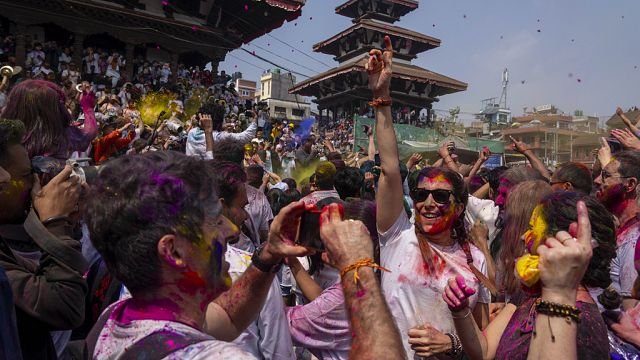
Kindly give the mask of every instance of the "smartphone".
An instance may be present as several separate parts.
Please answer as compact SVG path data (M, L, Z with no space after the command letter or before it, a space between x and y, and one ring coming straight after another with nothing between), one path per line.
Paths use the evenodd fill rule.
M623 149L621 144L617 139L613 138L607 138L607 142L609 145L612 154L615 153L622 151Z
M309 210L304 213L301 218L297 243L302 246L319 251L324 251L325 248L320 236L320 218L321 210L317 209Z
M450 154L456 153L455 152L456 150L455 143L451 142L451 143L447 145L447 148Z

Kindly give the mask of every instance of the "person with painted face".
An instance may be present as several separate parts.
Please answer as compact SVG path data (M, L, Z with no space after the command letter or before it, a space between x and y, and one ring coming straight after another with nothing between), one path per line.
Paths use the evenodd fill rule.
M77 177L72 177L71 167L67 166L43 188L33 173L27 151L21 142L25 129L21 122L14 120L0 120L0 177L9 174L11 182L6 183L0 182L0 257L0 267L4 268L14 296L15 309L21 349L24 359L56 359L57 355L52 338L51 332L55 330L70 330L82 324L84 317L84 308L87 285L83 277L88 266L80 250L80 242L72 237L75 220L71 219L77 215L81 188ZM2 309L8 313L14 309Z
M623 308L626 310L634 307L638 303L632 297L633 284L637 277L634 265L634 255L637 242L640 237L640 209L638 189L640 178L640 152L634 151L623 151L613 155L600 174L595 180L596 196L601 203L616 217L619 225L616 231L617 255L611 266L611 274L614 289L623 297Z
M475 293L468 281L459 277L449 278L444 297L451 312L466 355L471 359L523 359L540 358L544 350L555 354L563 350L563 359L610 359L606 326L598 308L588 289L593 287L606 288L612 282L609 274L611 261L615 255L615 237L613 231L613 217L595 198L572 192L556 192L545 196L534 210L530 220L530 227L522 236L527 251L516 261L515 270L523 288L531 297L519 305L508 304L485 329L481 330L471 315L468 298ZM559 251L569 256L564 262L553 259L553 253ZM549 345L546 350L538 347L545 343ZM587 267L580 264L589 258Z
M368 64L369 83L374 95L373 103L376 114L376 132L381 171L376 196L381 266L391 271L382 273L382 289L401 337L405 353L410 359L431 356L444 359L459 356L460 349L452 318L442 297L444 287L450 276L460 275L472 283L476 294L471 301L474 314L480 324L488 323L490 294L486 287L478 280L478 276L487 278L486 259L479 249L467 242L463 216L468 195L463 179L460 175L446 168L424 168L410 186L410 194L413 201L416 220L415 225L410 222L403 203L403 186L400 171L397 143L390 110L391 100L389 90L391 61L390 50L383 56L378 57L384 60L382 65L375 59Z
M88 353L99 359L114 359L144 354L152 358L174 358L207 359L211 358L252 359L256 358L229 342L238 337L256 318L268 293L278 268L285 256L305 256L309 251L294 244L299 218L306 209L303 203L292 204L282 210L271 226L267 242L253 254L249 267L232 285L225 256L227 243L237 241L239 230L225 215L214 184L213 175L202 160L172 151L163 151L118 158L106 164L92 188L87 207L87 220L92 242L104 260L111 274L121 280L133 297L113 304L99 319L88 338Z
M247 231L246 222L250 224L249 215L245 209L248 203L246 180L246 175L240 165L231 162L214 160L208 163L214 174L222 207L222 212L237 228L241 229L238 240L228 244L225 256L230 265L228 272L235 283L250 266L251 252L245 251L247 248L246 243L253 245L250 249L255 251L255 246L259 246L260 240L255 232ZM279 359L283 360L295 358L290 334L284 310L284 304L281 294L278 279L273 279L266 300L256 320L233 341L243 349L261 359ZM245 242L244 246L239 242Z

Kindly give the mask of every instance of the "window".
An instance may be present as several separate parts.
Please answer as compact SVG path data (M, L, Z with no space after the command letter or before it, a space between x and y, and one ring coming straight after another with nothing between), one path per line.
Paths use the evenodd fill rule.
M241 90L241 95L244 96L250 96L250 92L247 90Z
M305 115L305 113L304 109L293 109L292 111L292 115L298 117L304 117Z
M282 113L286 114L286 108L284 107L275 106L274 109L275 112L278 113Z

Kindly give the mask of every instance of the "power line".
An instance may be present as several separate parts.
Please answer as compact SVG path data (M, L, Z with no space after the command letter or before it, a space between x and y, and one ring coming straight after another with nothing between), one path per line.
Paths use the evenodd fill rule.
M267 32L266 35L272 38L290 48L317 62L329 68L333 68L333 66L327 64L311 56L305 52L282 40ZM256 30L262 30L256 26L245 19L232 13L228 11L222 10L222 12L227 14L235 18Z
M309 70L315 73L318 73L318 71L314 69L308 67L304 65L300 64L282 56L275 53L258 45L254 44L247 44L253 46L254 46L259 49L264 51L277 57L291 63L296 65L307 70Z
M301 53L305 56L329 68L333 68L334 66L329 65L315 58L291 45L281 40L270 34L268 34L266 35L273 38L277 41L280 42L289 47Z

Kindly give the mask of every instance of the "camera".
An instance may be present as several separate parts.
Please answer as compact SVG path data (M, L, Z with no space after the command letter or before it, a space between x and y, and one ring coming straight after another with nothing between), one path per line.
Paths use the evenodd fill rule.
M92 183L97 177L101 169L101 166L94 166L88 165L92 159L88 158L68 159L64 165L60 160L54 158L42 156L35 156L31 161L34 172L40 176L41 185L44 186L64 169L65 164L72 166L72 172L71 176L79 177L81 183Z
M179 134L183 132L184 128L182 123L178 120L174 118L172 118L166 122L166 126L169 131L173 133Z

